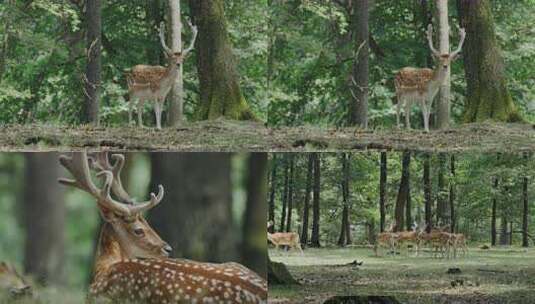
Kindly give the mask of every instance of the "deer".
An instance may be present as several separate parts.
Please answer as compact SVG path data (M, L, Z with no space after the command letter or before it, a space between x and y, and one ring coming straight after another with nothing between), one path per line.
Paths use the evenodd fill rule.
M145 102L150 100L154 102L154 107L157 129L161 130L161 118L164 102L178 75L180 67L185 60L194 48L198 32L197 26L192 25L188 19L188 23L192 31L192 39L189 46L183 52L173 52L167 45L165 41L165 27L162 21L160 25L159 34L160 42L167 60L167 66L136 65L130 69L126 74L129 98L129 124L132 124L132 114L134 106L137 100L137 105L138 125L143 128L142 117L142 112Z
M220 264L199 262L186 259L173 259L169 257L172 249L145 220L143 213L155 207L162 201L164 194L164 187L159 185L157 194L151 192L149 200L142 202L136 202L123 187L120 174L125 162L123 154L112 154L110 158L107 150L88 155L86 150L58 157L60 163L74 178L60 178L58 183L81 190L93 196L104 223L101 229L94 261L93 277L88 292L88 303L99 303L109 301L115 303L244 303L267 303L267 281L253 271L238 263L226 263ZM100 188L93 182L91 172L96 173L95 177L102 180Z
M281 246L287 246L291 249L294 248L300 251L301 254L305 254L304 253L300 244L300 238L298 234L294 232L280 233L271 233L267 230L267 238L270 242L274 244L277 250ZM269 229L273 224L272 222L268 222L267 228Z
M379 256L379 248L388 248L389 252L391 253L395 253L398 246L398 236L396 233L390 232L383 232L378 234L374 245L373 248L375 255L375 256Z
M427 36L428 44L434 58L436 59L437 63L434 69L422 68L404 67L396 73L394 81L397 101L396 112L397 127L400 128L400 117L401 107L404 107L405 124L407 129L410 129L410 110L413 103L419 103L422 111L425 132L429 132L429 119L433 101L446 77L448 74L450 64L458 58L465 40L466 33L464 28L460 28L460 41L456 50L450 53L442 54L435 49L433 42L433 30L430 23L427 30Z
M451 248L454 244L454 239L453 234L437 229L432 229L428 234L425 230L420 232L418 236L418 240L420 244L427 244L431 245L433 252L433 257L450 257Z
M15 299L27 296L32 296L32 291L30 285L26 283L25 279L19 274L13 266L5 262L0 262L0 294L5 292L10 299Z

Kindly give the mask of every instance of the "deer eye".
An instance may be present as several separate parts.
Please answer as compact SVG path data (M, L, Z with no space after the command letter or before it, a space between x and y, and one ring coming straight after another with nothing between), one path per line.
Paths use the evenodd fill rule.
M144 230L141 228L136 228L135 230L134 228L134 233L135 235L140 237L145 235Z

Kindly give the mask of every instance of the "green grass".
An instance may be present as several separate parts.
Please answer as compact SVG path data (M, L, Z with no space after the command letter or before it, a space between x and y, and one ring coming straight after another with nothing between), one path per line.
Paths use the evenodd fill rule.
M24 297L25 298L14 299L10 297L4 292L0 291L0 304L46 304L75 303L85 303L86 296L85 291L79 290L59 288L51 287L46 288L38 288L37 290L33 289L33 295Z
M297 252L288 253L271 249L269 253L272 260L285 263L292 274L301 284L296 286L269 286L270 303L321 303L326 299L335 295L390 295L405 303L535 303L535 249L507 248L484 250L470 248L468 256L455 259L437 259L426 253L419 257L415 257L411 254L403 253L397 256L375 257L371 249L361 248L308 249L303 256ZM447 274L447 270L453 267L461 268L461 274ZM363 261L363 265L358 267L345 265L355 260ZM452 287L452 280L463 280L463 286Z

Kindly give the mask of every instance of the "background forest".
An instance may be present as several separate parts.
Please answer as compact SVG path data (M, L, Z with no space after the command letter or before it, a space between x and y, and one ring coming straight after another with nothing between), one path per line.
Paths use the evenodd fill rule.
M126 155L127 160L122 176L123 183L132 196L140 200L145 198L161 184L165 187L165 195L161 204L149 212L147 217L150 224L173 248L172 256L212 262L237 261L266 277L265 215L267 211L264 199L267 188L267 154L185 153L131 153ZM58 154L52 153L0 154L0 261L8 261L39 283L56 288L72 290L74 298L68 292L60 302L80 302L91 275L95 242L99 232L100 218L94 199L81 191L62 186L56 181L60 177L68 177L68 173L59 166ZM55 292L53 288L45 292Z
M272 96L269 111L269 124L294 126L304 124L346 126L355 124L355 117L362 111L352 106L356 98L368 99L367 117L370 127L387 127L395 125L394 90L393 77L395 72L405 66L420 67L430 67L434 65L425 35L427 24L433 23L437 29L436 1L394 1L380 0L358 1L290 1L270 0L269 4L268 51L268 90ZM535 68L535 33L531 24L535 23L535 2L531 0L498 0L494 1L478 1L478 8L466 13L475 14L476 10L487 12L483 7L490 6L490 19L479 20L479 32L472 32L468 29L467 40L462 57L451 65L451 120L457 123L477 120L466 116L469 100L476 94L475 87L468 91L465 72L467 56L473 58L495 55L484 54L483 40L476 40L475 35L482 37L481 29L485 28L485 34L492 33L494 29L498 47L488 53L500 53L504 62L507 87L518 112L525 120L533 122L535 118L535 93L532 72ZM449 22L452 33L451 48L457 47L458 37L459 11L467 9L463 1L449 1ZM369 62L355 56L361 45L362 34L369 39ZM359 91L354 85L364 86L368 91L358 97ZM355 13L364 9L369 9L369 16ZM474 53L470 45L471 34L474 42ZM494 101L488 100L481 101L490 105ZM484 61L490 70L490 61ZM415 118L421 120L420 115L413 114Z
M313 247L356 244L373 244L378 232L393 229L400 231L409 230L416 224L422 228L429 221L434 228L449 225L457 232L465 234L472 246L481 244L496 245L522 245L525 228L526 246L532 246L535 240L533 229L535 222L535 210L532 206L535 193L535 185L532 181L535 174L535 162L531 156L519 154L439 154L384 152L380 153L330 153L274 154L270 175L269 212L268 218L275 223L275 231L299 232L302 245ZM396 220L398 227L391 226Z

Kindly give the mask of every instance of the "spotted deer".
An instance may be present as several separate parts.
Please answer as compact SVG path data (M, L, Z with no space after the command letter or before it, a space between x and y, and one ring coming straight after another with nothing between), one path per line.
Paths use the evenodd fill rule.
M89 193L95 200L101 215L105 222L101 230L94 265L93 279L89 289L88 299L90 303L105 301L118 303L267 303L267 282L251 270L237 263L216 264L199 262L185 259L169 259L172 249L148 224L142 213L156 206L163 200L164 188L160 185L157 194L151 193L149 201L136 203L123 188L120 175L125 160L122 154L112 154L110 160L106 151L88 156L85 151L67 156L60 156L59 161L72 175L74 179L60 178L59 183L74 187ZM103 180L99 188L92 180L91 171Z
M397 126L400 127L400 117L401 107L404 107L405 124L407 129L410 129L410 110L413 103L419 103L422 110L425 131L429 133L429 119L433 101L438 92L441 85L448 74L450 63L457 59L464 43L466 32L462 27L460 30L460 41L458 47L454 52L443 54L436 50L433 44L432 36L433 34L432 25L430 24L427 30L427 38L430 50L437 63L434 69L406 67L397 72L394 79L397 101L396 112Z
M267 238L278 250L279 246L287 246L291 249L294 248L298 250L303 254L302 248L300 244L300 239L298 234L293 232L283 233L270 233L268 230L267 235ZM268 229L274 224L272 222L268 222Z
M188 22L191 28L193 36L189 46L183 52L173 52L165 43L165 33L163 22L160 26L159 33L160 41L167 59L167 66L136 65L126 74L129 96L129 123L132 124L132 114L134 106L137 100L137 107L138 123L142 128L142 110L146 101L153 101L156 121L157 129L161 129L161 118L164 102L178 75L180 66L185 60L193 49L198 33L197 27Z
M31 285L27 284L25 280L16 270L13 266L4 262L0 262L0 301L3 293L4 294L11 299L15 298L19 298L25 296L32 296Z

